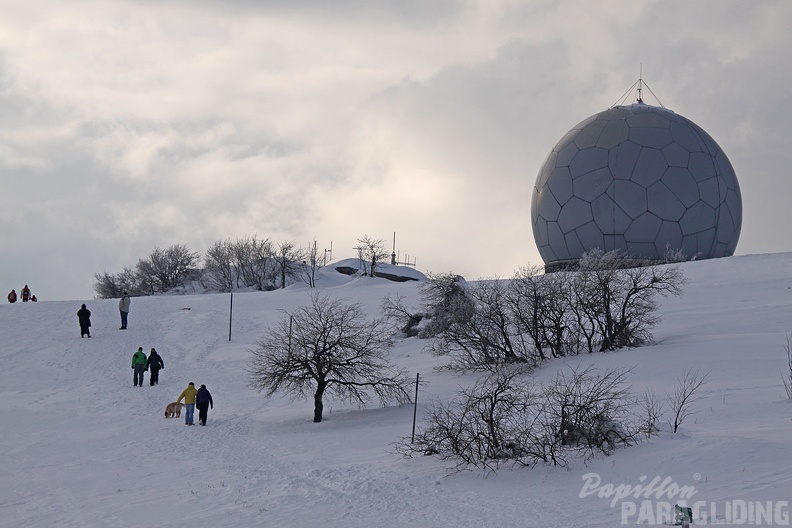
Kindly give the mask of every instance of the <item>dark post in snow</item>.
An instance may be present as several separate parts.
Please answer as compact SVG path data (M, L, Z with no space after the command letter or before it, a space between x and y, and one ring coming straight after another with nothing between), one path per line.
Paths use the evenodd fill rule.
M412 430L411 443L414 443L415 429L416 424L417 408L418 391L419 385L419 373L417 373L416 376L415 394L414 403L414 408L413 419Z
M230 308L229 317L229 341L231 341L232 320L233 306L233 292L231 292Z

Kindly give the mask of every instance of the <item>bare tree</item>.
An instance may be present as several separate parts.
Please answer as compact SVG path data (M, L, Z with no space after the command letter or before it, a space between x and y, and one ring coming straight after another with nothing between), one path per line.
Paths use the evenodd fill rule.
M321 266L319 259L319 254L316 240L315 240L305 248L302 253L305 258L305 264L302 277L304 282L311 288L316 287L316 272Z
M165 292L175 287L183 285L190 276L198 261L199 255L191 251L187 245L177 244L164 249L156 247L149 256L144 259L140 259L136 267L138 276L154 290L161 292Z
M216 242L206 250L204 258L204 270L202 281L205 287L212 290L223 292L231 292L234 288L237 277L237 268L235 264L234 244L228 239Z
M358 240L359 245L358 247L359 257L364 267L364 272L373 277L375 276L377 265L385 261L388 253L383 240L379 239L373 239L366 235ZM368 270L366 272L366 266L368 266Z
M121 297L124 291L133 296L145 294L144 287L136 271L129 267L125 267L121 273L117 274L110 274L106 271L100 274L93 275L97 282L93 285L97 298L104 299Z
M277 246L274 258L275 270L280 279L280 288L285 288L287 284L287 279L294 276L299 273L302 265L303 255L302 250L292 241L284 241Z
M631 346L638 346L646 342L652 335L648 332L657 322L657 295L681 295L683 286L686 282L678 267L651 265L650 262L627 257L617 251L605 253L600 250L595 250L584 254L579 263L581 273L589 274L589 278L586 283L595 290L594 294L586 297L597 303L589 312L598 314L599 318L597 322L601 339L600 351L604 351Z
M394 367L387 358L392 342L388 337L382 320L367 321L362 307L358 304L351 304L315 293L311 298L311 304L297 309L279 322L276 327L270 328L253 351L248 371L248 386L271 396L280 391L296 396L307 396L313 393L314 407L313 422L322 422L325 393L364 405L370 400L370 392L374 393L383 405L392 401L399 403L411 401L406 388L409 383L405 372Z
M507 292L506 281L496 280L477 281L468 290L475 307L471 316L449 325L438 335L431 348L436 354L451 355L451 368L463 370L493 369L504 363L528 363L533 366L537 360L531 341L522 333L511 312Z
M246 287L254 287L261 291L273 288L277 267L274 261L274 253L272 242L268 239L260 239L254 236L237 239L232 246L238 276L237 283L238 288L240 279Z
M672 415L672 430L675 434L685 419L696 412L691 409L692 405L703 397L699 392L700 387L707 383L709 374L703 373L698 369L686 368L682 376L678 378L677 383L674 389L673 393L669 394L669 404Z

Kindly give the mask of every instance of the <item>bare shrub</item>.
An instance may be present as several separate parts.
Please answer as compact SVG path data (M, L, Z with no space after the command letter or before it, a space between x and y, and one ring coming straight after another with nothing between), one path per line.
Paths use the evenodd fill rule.
M422 311L427 314L429 321L419 334L419 338L428 338L437 336L454 324L465 323L474 313L475 309L474 302L469 294L467 283L463 277L452 273L445 274L428 274L428 281L422 283L420 289L422 296Z
M525 365L504 365L496 369L472 386L461 390L456 398L447 403L435 400L427 418L428 425L417 435L415 444L397 443L397 451L408 456L418 453L437 454L445 460L453 461L457 470L475 467L493 471L506 462L530 466L540 463L567 466L570 457L609 454L617 447L631 445L638 441L641 432L629 423L633 421L629 411L631 399L626 379L629 369L619 369L600 371L593 366L581 370L573 367L558 372L554 380L539 387L527 375Z
M698 369L686 368L681 377L677 378L677 384L672 393L668 394L669 405L672 416L671 421L672 430L675 434L683 422L691 415L697 412L692 409L692 405L698 401L703 397L698 390L707 383L709 374L703 373Z
M786 347L787 365L782 378L788 399L792 400L792 334L786 334Z
M571 367L566 371L559 371L554 381L544 388L545 400L544 411L550 414L551 422L556 425L555 440L562 446L579 448L592 455L598 452L608 454L618 445L630 445L636 441L638 432L627 425L629 417L630 389L626 382L626 377L630 370L625 368L609 369L601 372L595 367L589 366L581 370L576 367Z
M659 432L657 425L665 413L665 408L663 404L652 390L646 390L640 398L639 403L642 410L642 419L640 423L639 430L648 437L655 433Z

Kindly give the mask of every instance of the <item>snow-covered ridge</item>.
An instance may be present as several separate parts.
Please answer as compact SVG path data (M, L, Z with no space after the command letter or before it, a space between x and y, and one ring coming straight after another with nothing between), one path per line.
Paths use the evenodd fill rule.
M639 513L629 516L629 506L647 500L647 513L679 496L613 500L602 486L635 485L660 477L696 490L692 499L711 506L709 524L724 523L737 500L750 504L790 500L792 467L788 454L792 411L781 380L787 366L786 335L792 328L792 253L735 257L680 264L689 282L682 297L664 299L653 346L551 361L536 374L540 381L564 365L631 366L630 381L636 394L652 388L661 398L688 366L711 372L701 401L678 435L663 433L635 447L566 470L550 467L504 469L486 478L477 471L448 475L438 457L399 458L390 444L411 434L412 406L359 409L344 402L328 401L323 423L313 424L311 402L276 397L268 401L245 386L248 355L266 326L307 301L314 290L298 283L285 290L234 293L232 321L230 294L133 297L128 330L120 331L117 299L0 304L0 401L2 457L0 461L0 527L103 526L288 526L292 527L507 526L579 527L612 526L637 523ZM425 342L412 338L396 343L394 361L424 379L418 398L418 425L433 397L447 399L476 377L432 370L444 360L424 353ZM402 295L408 305L419 303L419 280L400 283L369 277L352 277L333 272L320 277L320 291L360 304L375 317L385 295ZM163 410L191 381L208 385L215 402L206 427L185 427L182 419L163 419ZM131 356L138 347L157 349L166 364L157 386L132 387ZM83 301L92 312L91 339L81 339L76 313ZM598 493L583 493L585 485L594 473L600 478Z

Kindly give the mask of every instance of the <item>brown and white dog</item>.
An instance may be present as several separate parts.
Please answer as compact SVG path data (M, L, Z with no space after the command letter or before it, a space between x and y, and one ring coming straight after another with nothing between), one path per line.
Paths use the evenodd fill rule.
M184 408L184 404L175 402L169 403L166 407L164 416L167 418L176 417L180 417L180 413L183 406Z

